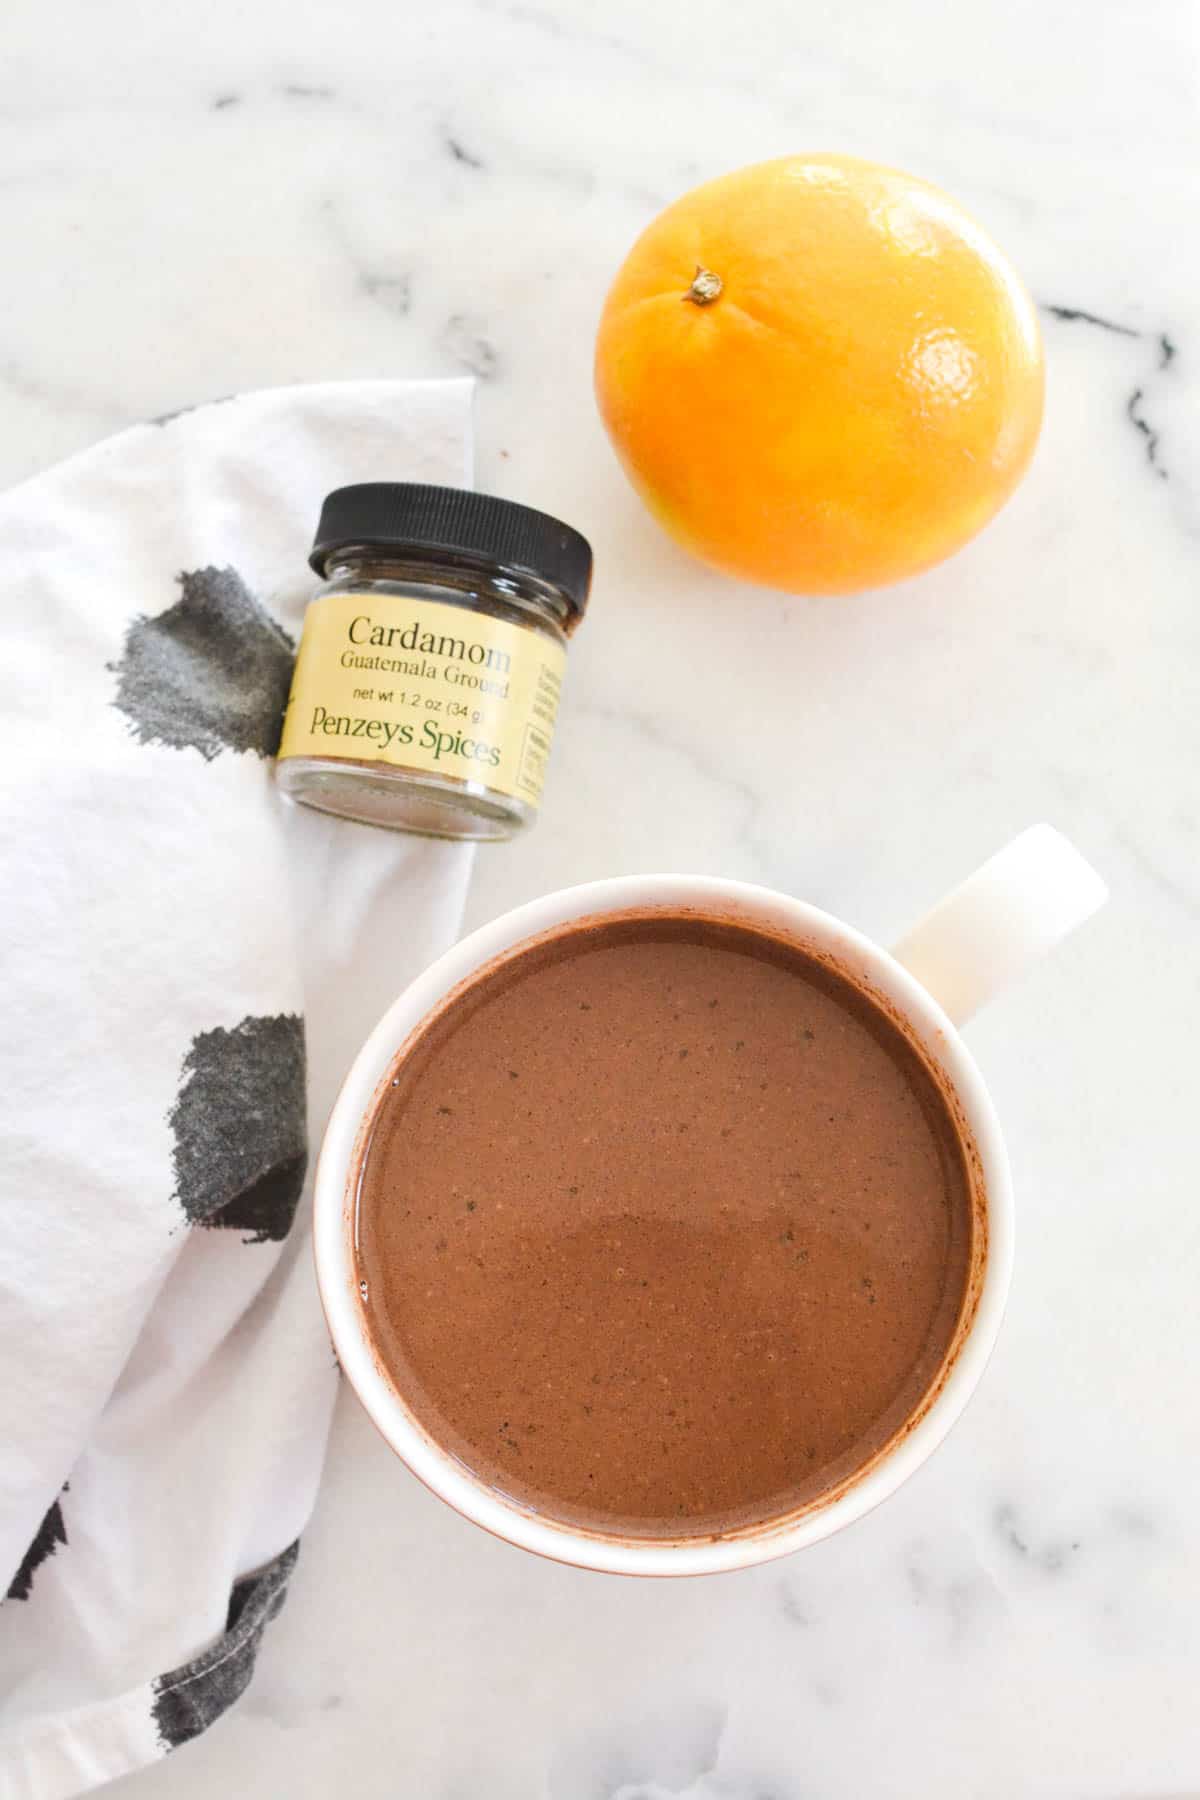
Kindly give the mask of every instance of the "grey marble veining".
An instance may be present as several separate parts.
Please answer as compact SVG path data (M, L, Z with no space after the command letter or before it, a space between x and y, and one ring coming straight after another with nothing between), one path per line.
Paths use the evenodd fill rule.
M480 484L559 512L591 535L598 555L593 608L575 646L542 824L526 841L479 855L470 923L554 886L639 868L698 868L790 888L887 940L1020 826L1047 816L1079 841L1114 890L1107 914L971 1027L970 1038L1008 1132L1020 1207L1016 1276L1005 1331L978 1395L942 1451L893 1501L849 1532L788 1562L712 1581L634 1584L541 1564L468 1528L403 1474L349 1400L339 1414L324 1497L250 1694L210 1737L120 1789L133 1800L250 1793L277 1800L652 1800L1195 1800L1199 1794L1200 1414L1196 1400L1195 1022L1200 991L1200 418L1194 18L1187 0L1075 10L998 1L845 0L837 9L708 0L458 0L408 13L367 0L324 10L210 0L200 18L120 0L100 9L10 0L0 81L0 202L11 260L0 315L0 478L13 482L109 431L249 386L373 373L477 377ZM1041 308L1051 382L1044 440L1029 479L996 523L955 560L901 589L844 601L797 601L740 588L689 562L653 527L616 470L590 400L591 339L606 286L629 243L659 207L697 180L762 156L825 146L881 158L941 182L968 203L1020 265Z

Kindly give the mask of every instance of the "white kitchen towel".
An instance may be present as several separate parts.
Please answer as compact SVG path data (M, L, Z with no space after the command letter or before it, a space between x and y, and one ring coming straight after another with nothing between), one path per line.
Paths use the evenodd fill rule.
M0 1105L6 1138L0 1206L0 1592L0 1794L7 1800L61 1800L143 1764L201 1732L248 1684L263 1627L280 1606L318 1481L338 1374L313 1285L304 1164L356 1046L396 992L458 933L471 853L287 808L274 787L272 757L311 576L305 562L321 499L331 487L366 478L466 483L471 459L469 383L367 381L248 394L128 431L1 497L0 799L4 1030L0 1042Z

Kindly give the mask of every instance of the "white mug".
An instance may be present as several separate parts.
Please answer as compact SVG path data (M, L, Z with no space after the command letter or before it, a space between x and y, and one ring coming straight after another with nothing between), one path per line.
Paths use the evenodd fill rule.
M392 1005L355 1059L329 1120L316 1175L314 1235L318 1286L341 1367L383 1437L421 1480L465 1517L511 1543L567 1563L613 1573L664 1576L718 1572L756 1564L812 1544L857 1519L895 1491L932 1453L962 1411L982 1375L1002 1321L1013 1256L1013 1201L1006 1153L990 1097L957 1028L994 993L1103 904L1107 891L1098 876L1062 836L1046 824L1026 830L937 906L890 954L849 926L802 902L753 885L698 876L654 875L615 878L561 890L511 911L462 940L416 979ZM987 1243L953 1360L901 1434L866 1469L788 1518L765 1522L722 1537L646 1540L555 1521L489 1486L433 1438L407 1406L372 1348L358 1291L354 1252L357 1163L374 1107L412 1036L445 999L480 970L532 937L569 922L633 910L709 910L819 949L893 1008L939 1070L957 1102L981 1167Z

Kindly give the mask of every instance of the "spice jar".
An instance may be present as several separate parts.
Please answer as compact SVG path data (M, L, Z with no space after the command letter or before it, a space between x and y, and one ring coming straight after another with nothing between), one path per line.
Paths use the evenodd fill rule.
M585 611L592 569L591 547L579 533L545 514L508 501L467 491L412 484L376 483L339 488L324 501L310 562L324 580L307 611L278 753L277 778L285 794L316 809L368 823L448 838L499 841L532 824L537 815L565 666L567 639Z

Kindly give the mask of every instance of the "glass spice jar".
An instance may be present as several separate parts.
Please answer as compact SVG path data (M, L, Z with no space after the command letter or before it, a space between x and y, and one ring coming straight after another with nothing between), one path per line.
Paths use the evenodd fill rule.
M288 797L320 810L367 823L446 838L501 841L536 820L551 745L569 637L586 608L592 568L591 547L579 533L549 516L510 501L462 490L413 484L371 483L336 489L324 502L310 561L324 581L307 610L278 752L277 781Z

